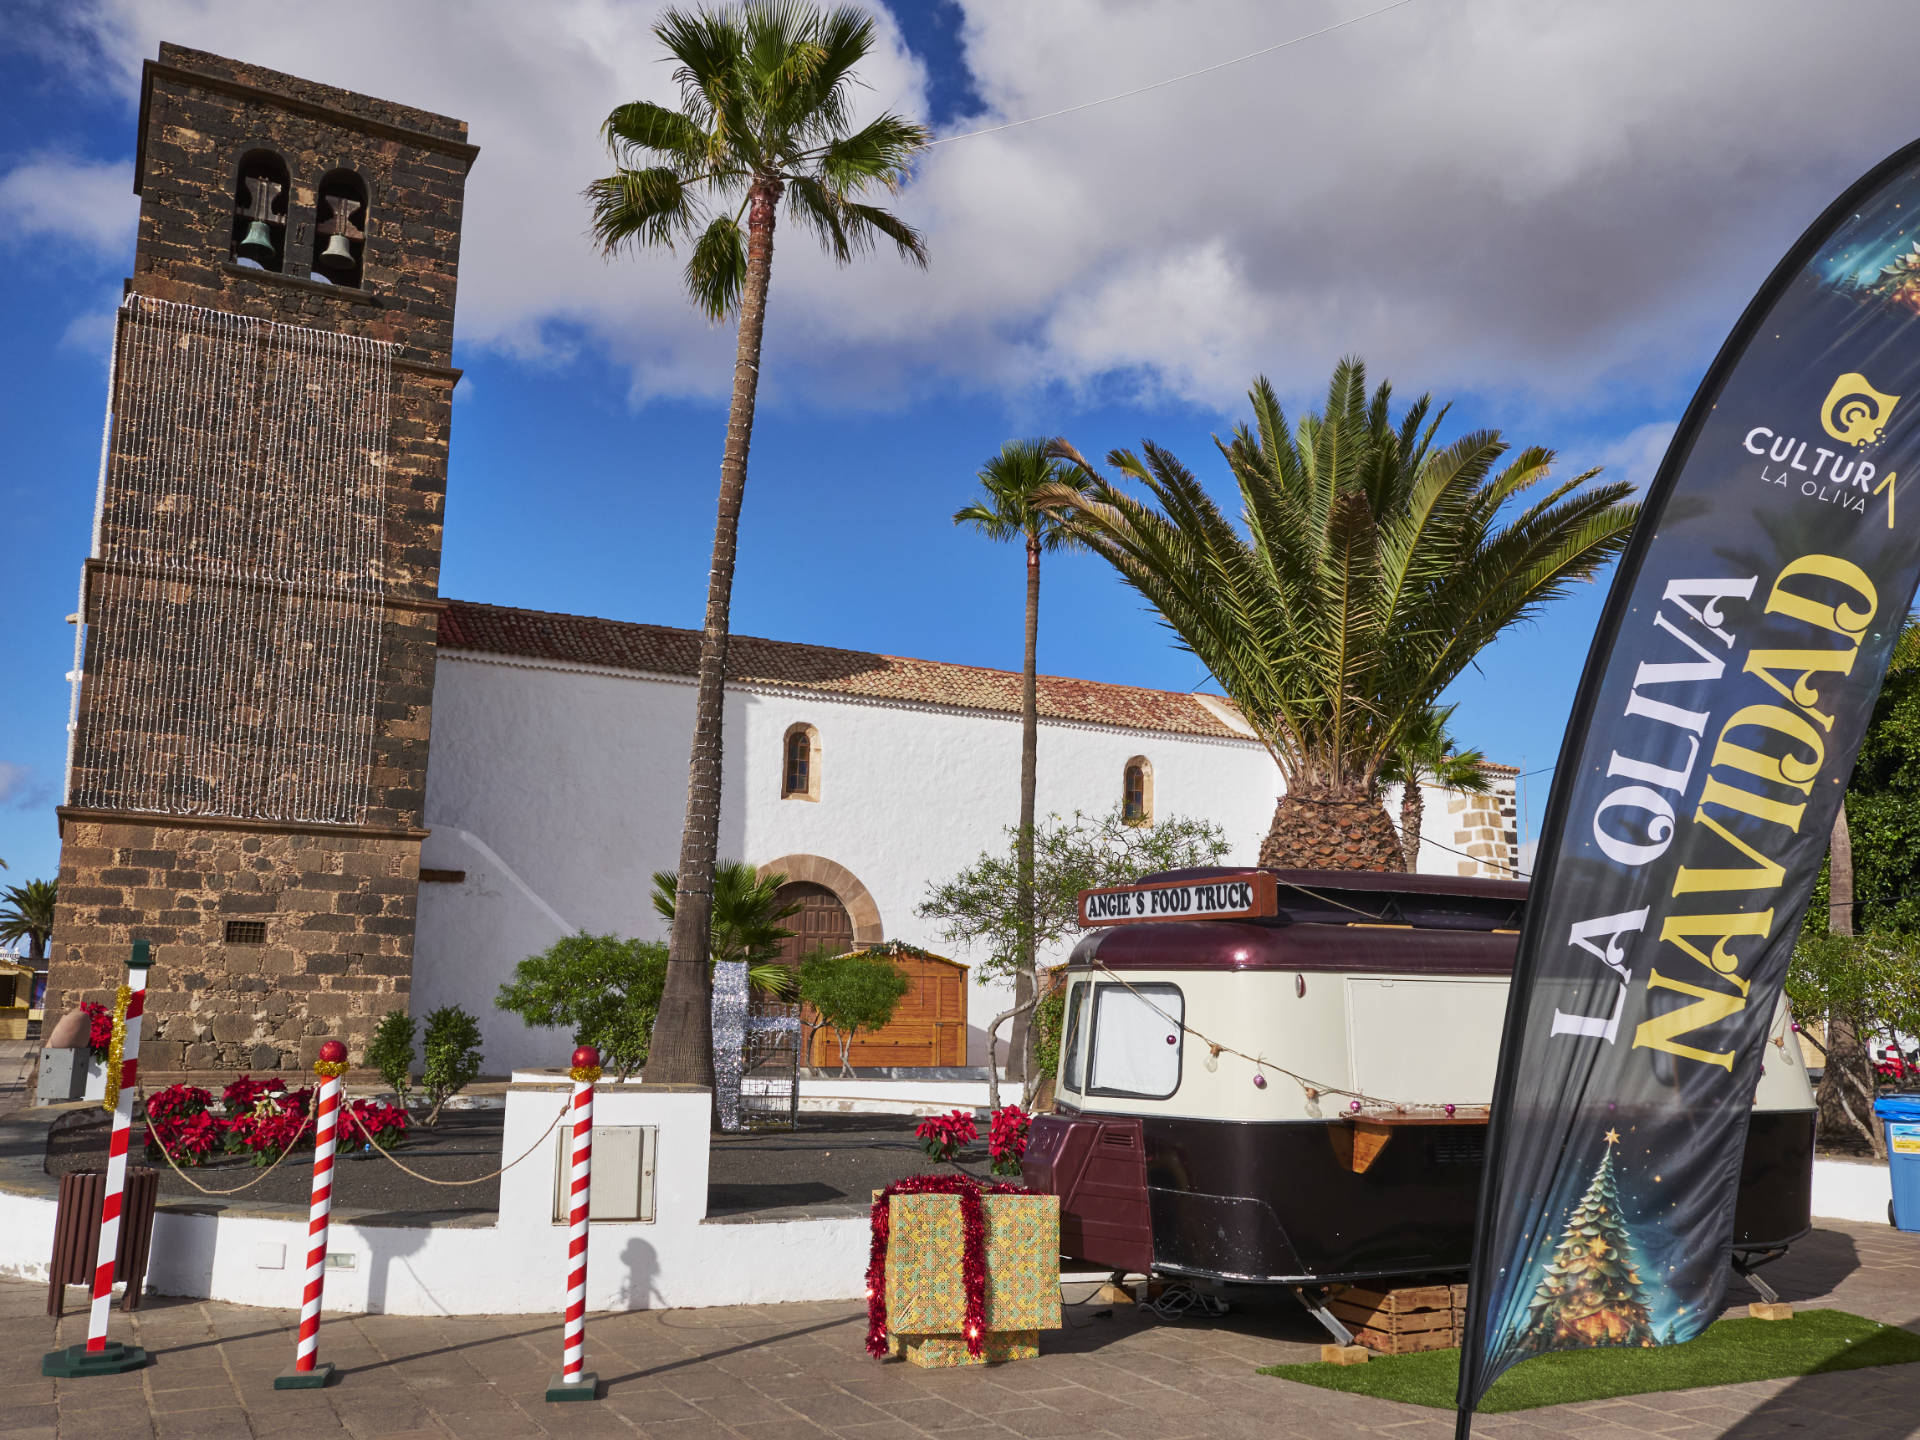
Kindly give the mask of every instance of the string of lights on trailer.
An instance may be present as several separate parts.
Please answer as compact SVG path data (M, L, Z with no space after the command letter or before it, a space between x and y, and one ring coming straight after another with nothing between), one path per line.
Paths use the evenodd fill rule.
M1490 1104L1404 1102L1391 1100L1302 1075L1261 1055L1253 1055L1207 1035L1161 1008L1149 995L1095 957L1090 967L1126 990L1184 1036L1190 1036L1208 1049L1203 1065L1210 1073L1218 1070L1219 1057L1225 1053L1254 1066L1252 1082L1258 1089L1266 1089L1266 1072L1271 1071L1298 1083L1307 1101L1310 1114L1319 1116L1318 1100L1326 1095L1347 1097L1349 1115L1357 1119L1392 1117L1461 1119L1470 1122L1490 1117ZM1367 922L1378 922L1379 914L1275 875L1276 883L1311 899L1362 916ZM1776 1015L1768 1040L1785 1055L1789 1034L1799 1035L1802 1027L1788 1019L1783 1007ZM1304 977L1297 977L1296 984L1304 988Z

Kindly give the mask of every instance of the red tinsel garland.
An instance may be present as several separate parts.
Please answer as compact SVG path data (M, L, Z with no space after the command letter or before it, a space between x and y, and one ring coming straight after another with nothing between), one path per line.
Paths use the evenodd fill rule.
M890 1198L896 1194L955 1194L960 1198L963 1236L962 1272L965 1300L965 1334L970 1355L981 1355L984 1343L986 1277L983 1194L1036 1194L1022 1184L982 1182L964 1174L912 1176L886 1186L872 1205L872 1238L867 1283L869 1326L866 1348L877 1359L887 1354L886 1258L890 1231Z

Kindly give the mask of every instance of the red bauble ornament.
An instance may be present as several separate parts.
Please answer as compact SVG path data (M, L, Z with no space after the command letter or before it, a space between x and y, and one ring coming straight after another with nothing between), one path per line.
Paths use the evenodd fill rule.
M601 1062L597 1048L591 1045L580 1045L572 1054L570 1065L575 1067L586 1068L599 1066Z
M322 1062L333 1064L345 1061L348 1053L344 1044L336 1039L329 1039L320 1045L318 1051L318 1059Z

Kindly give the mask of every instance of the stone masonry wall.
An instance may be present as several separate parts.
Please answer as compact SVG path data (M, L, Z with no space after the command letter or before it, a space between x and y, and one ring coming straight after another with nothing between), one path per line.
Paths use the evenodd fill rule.
M55 934L66 938L52 977L49 1010L60 1014L88 998L110 1004L135 937L153 942L153 961L141 1054L143 1069L272 1069L310 1066L322 1038L342 1038L357 1060L380 1014L408 1005L419 854L418 840L72 821L64 833ZM264 944L228 944L224 936L230 920L264 922Z
M321 1037L345 1038L356 1062L377 1016L408 1001L431 714L441 544L452 393L459 374L450 366L465 175L475 156L464 122L166 43L145 70L134 184L142 205L130 293L395 343L377 577L383 601L366 810L359 824L288 824L137 813L125 805L62 811L63 850L48 1003L57 1013L86 998L110 999L135 937L155 946L143 1063L152 1070L306 1066ZM232 259L234 196L241 158L256 147L277 152L289 170L284 274L249 270ZM321 178L338 168L356 171L368 191L361 283L334 287L308 278ZM81 690L80 731L144 740L140 754L168 755L169 714L143 712L151 687L100 672L90 634ZM88 561L88 624L112 623L101 601L119 586L153 583L115 563L127 537L104 532L99 559ZM228 944L228 920L263 920L265 944ZM163 501L170 476L148 474L143 481Z
M1518 851L1515 798L1510 786L1482 794L1448 792L1448 812L1453 825L1453 848L1475 858L1460 858L1455 862L1458 875L1509 879L1518 878Z

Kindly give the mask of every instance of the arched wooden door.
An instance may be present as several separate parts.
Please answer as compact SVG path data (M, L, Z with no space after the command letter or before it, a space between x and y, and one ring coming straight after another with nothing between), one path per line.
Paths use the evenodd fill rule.
M781 887L776 893L780 908L797 902L802 909L781 922L784 928L794 931L794 935L781 943L781 963L797 967L801 957L823 946L830 947L830 953L839 954L852 949L854 944L854 928L849 912L835 893L824 886L808 882L794 882Z

